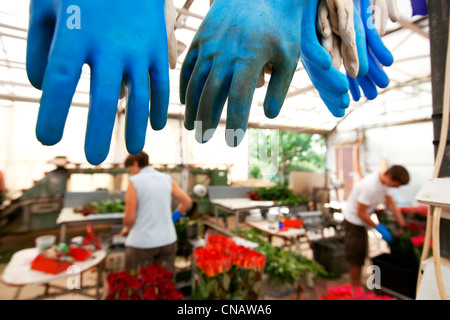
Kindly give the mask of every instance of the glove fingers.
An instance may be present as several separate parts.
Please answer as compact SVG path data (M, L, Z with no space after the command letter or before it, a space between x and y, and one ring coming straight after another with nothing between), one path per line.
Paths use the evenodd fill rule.
M81 52L77 52L72 56L73 51L69 53L61 54L53 50L54 55L51 55L44 78L42 88L42 94L36 128L36 135L38 140L45 145L53 145L57 143L61 140L63 134L65 123L72 100L74 94L80 77L84 60L83 56Z
M306 3L303 11L301 25L301 51L304 56L304 58L321 69L326 70L330 69L332 64L332 60L330 55L321 45L317 37L316 28L317 11L318 5L318 0L311 0Z
M160 130L165 127L167 120L167 115L169 103L170 90L169 71L167 67L168 65L168 56L163 53L155 63L151 65L149 70L150 82L150 121L151 127L155 130Z
M357 9L355 4L354 15L354 22L356 38L356 43L358 54L359 69L357 77L363 77L368 73L369 67L367 53L367 44L365 32L363 23Z
M349 105L350 104L350 100L347 92L340 94L338 94L329 90L326 87L319 83L313 81L313 84L321 96L323 98L324 98L333 103L333 105L337 107L342 109L346 109Z
M350 91L354 101L359 101L361 97L359 86L356 79L351 77L347 74L347 77L349 84Z
M173 0L165 0L165 16L167 36L168 40L169 58L169 65L170 69L175 69L178 57L177 48L177 42L175 34L175 26L177 14L176 9L174 5Z
M40 90L42 89L43 81L48 59L55 26L55 18L53 18L49 12L46 16L42 11L42 3L39 1L32 1L30 5L30 16L27 40L26 59L26 65L27 75L30 82L34 87Z
M347 80L345 76L335 68L333 67L328 70L322 70L302 58L302 62L310 78L313 82L319 83L328 90L335 93L339 94L343 94L347 93L349 89Z
M339 33L344 43L348 46L355 46L355 36L353 16L353 0L345 0L336 2L337 6L337 15L339 19Z
M320 0L319 4L318 13L319 18L318 19L317 26L320 36L320 42L324 49L329 52L332 58L332 66L338 69L341 67L341 63L340 44L339 45L340 40L332 31L329 19L329 15L328 8L326 4L326 0Z
M244 137L247 128L250 110L254 92L256 88L256 84L258 79L259 73L263 66L257 67L246 65L237 65L232 80L228 101L227 115L225 136L227 145L231 147L235 147L238 146Z
M370 49L369 50L368 56L369 58L369 69L368 76L372 81L374 84L381 88L386 88L389 84L390 81L387 75L384 71L382 67L373 55Z
M386 0L389 13L390 20L393 22L397 22L400 18L399 12L397 4L397 0Z
M127 76L128 94L126 113L125 132L125 138L127 150L131 154L138 154L143 148L145 144L145 140L149 116L149 76L147 72L146 73L147 67L135 68L134 72Z
M102 57L92 63L91 72L90 100L85 142L85 152L88 162L94 165L99 164L105 160L108 154L117 111L117 107L123 75L123 69L119 66L111 68L115 61L111 56L108 60L106 55L99 55Z
M386 30L388 14L388 9L385 0L381 0L383 1L377 1L374 3L372 12L374 24L380 36L382 36L385 34Z
M296 69L296 65L290 65L288 66L280 67L276 67L272 69L272 73L266 94L264 104L264 109L265 115L269 118L273 118L277 117L282 107L291 82L294 75Z
M186 97L187 87L197 61L199 52L197 48L192 50L190 49L182 65L180 75L180 101L182 104L186 104Z
M345 109L342 108L336 105L334 102L324 95L320 93L319 94L319 95L326 106L333 116L338 117L343 117L345 114Z
M357 78L357 81L359 85L363 91L364 95L370 100L372 100L376 98L377 96L377 89L375 85L370 79L368 76L364 76L366 77Z
M171 69L175 69L178 59L177 40L174 33L172 33L168 39L169 59L169 68Z
M366 37L368 44L379 61L379 62L385 66L389 66L392 65L394 59L390 51L386 47L380 37L375 27L373 22L373 18L370 12L369 0L361 0L361 19L365 25Z
M207 80L209 74L212 67L211 62L206 62L208 63L196 64L191 77L187 86L186 95L186 102L185 100L186 107L184 124L186 129L193 130L195 125L194 122L197 117L198 106L203 90L205 84Z
M357 47L355 46L349 46L343 42L341 44L341 50L344 62L344 65L346 70L352 77L356 77L358 75L359 69L359 65Z
M212 137L219 123L223 108L228 96L232 79L231 71L230 71L225 67L216 67L214 65L206 81L199 103L196 119L197 123L196 124L197 129L196 132L196 140L202 143L209 141ZM199 123L202 128L197 128ZM225 64L219 64L219 66L225 66ZM200 134L201 132L201 136L197 136Z

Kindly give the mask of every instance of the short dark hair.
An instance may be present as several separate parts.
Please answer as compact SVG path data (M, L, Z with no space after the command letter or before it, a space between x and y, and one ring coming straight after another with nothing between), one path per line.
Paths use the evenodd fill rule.
M128 155L124 162L124 165L126 168L132 166L135 161L137 162L139 167L142 168L143 168L149 165L149 157L147 153L143 151L142 150L139 154L133 155Z
M409 183L410 178L409 173L406 168L400 165L393 165L385 171L385 175L390 175L393 181L399 182L401 185L405 185Z

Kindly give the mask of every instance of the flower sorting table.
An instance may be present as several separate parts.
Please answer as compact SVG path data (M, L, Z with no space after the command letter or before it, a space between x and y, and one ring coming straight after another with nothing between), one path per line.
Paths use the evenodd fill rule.
M47 273L30 269L33 261L38 255L38 248L29 248L18 251L14 254L5 269L0 278L6 285L19 287L14 298L15 300L19 298L22 288L27 285L38 284L42 284L46 287L44 295L35 297L34 299L40 299L60 295L68 294L76 292L90 297L94 297L84 290L95 288L98 289L94 298L99 298L100 276L97 277L97 283L93 286L87 286L83 287L82 280L82 273L94 267L100 269L106 254L106 250L98 250L93 252L91 257L84 261L77 261L65 271L55 274ZM66 287L59 286L51 283L53 281L67 277ZM59 293L49 294L48 290L50 287L58 289ZM72 279L77 281L68 283ZM99 269L98 275L101 275ZM80 277L76 279L72 277Z
M268 220L255 220L257 221L247 219L246 224L250 226L267 234L269 243L272 243L272 237L275 236L280 238L284 241L285 245L291 246L293 245L300 252L300 246L302 241L304 240L308 241L306 231L303 227L297 228L286 228L285 230L271 229Z
M240 213L254 209L267 209L275 205L275 201L258 201L252 200L248 198L226 198L212 199L210 204L214 205L215 211L215 222L218 226L218 221L219 209L227 212L235 214L236 230L236 234L240 233L239 232L239 217Z
M82 226L89 224L97 224L118 223L122 223L124 213L109 213L93 214L86 216L82 215L84 214L74 212L74 208L70 207L64 207L61 211L57 219L56 223L60 225L60 242L65 242L66 239L67 227Z

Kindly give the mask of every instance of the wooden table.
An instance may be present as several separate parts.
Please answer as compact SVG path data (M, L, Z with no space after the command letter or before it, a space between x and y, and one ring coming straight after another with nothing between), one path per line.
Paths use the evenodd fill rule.
M124 215L124 213L109 213L93 214L85 216L83 214L74 212L74 208L68 207L64 207L61 211L56 221L56 223L60 225L60 237L59 242L66 242L66 237L67 227L74 226L81 226L89 224L95 224L118 223L122 223Z
M240 212L248 211L254 209L260 209L273 207L275 203L274 201L255 201L248 198L222 198L216 199L210 201L215 207L215 222L218 226L218 213L219 209L223 210L227 212L235 214L236 224L236 235L238 235L239 227L239 216Z
M92 253L92 256L85 261L80 262L76 262L65 271L58 274L53 274L37 271L31 269L31 263L38 254L38 248L27 248L14 253L0 278L6 285L19 287L14 297L15 301L19 296L23 287L32 284L43 284L45 287L45 294L34 298L39 299L76 292L91 297L98 298L100 285L100 271L99 269L96 286L91 287L82 287L82 273L94 267L99 267L106 256L106 250L98 250ZM57 286L49 282L63 278L68 278L66 287ZM93 296L83 291L95 287L97 290L96 295ZM55 294L47 294L50 287L59 289L61 291Z
M247 218L246 224L250 226L267 234L270 244L272 241L272 237L274 236L282 238L286 243L294 245L300 252L300 245L302 238L307 239L306 231L303 227L301 228L288 228L284 232L277 229L272 229L268 221L266 220L258 220L254 221Z

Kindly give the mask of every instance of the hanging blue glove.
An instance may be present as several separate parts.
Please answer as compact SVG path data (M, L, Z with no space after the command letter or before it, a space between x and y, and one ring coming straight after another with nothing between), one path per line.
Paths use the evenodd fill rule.
M337 117L341 117L345 114L345 110L349 105L350 102L348 94L348 82L344 75L332 65L331 55L323 48L319 41L316 28L318 0L309 0L305 5L302 17L301 28L301 61L311 81L318 92L322 100L333 115Z
M177 209L172 213L172 219L174 223L180 220L184 215Z
M391 66L394 60L392 54L383 43L379 34L375 27L371 10L370 0L354 0L354 5L359 14L365 30L367 44L361 48L365 47L367 51L368 65L369 66L367 76L359 75L355 78L351 78L347 73L347 78L349 82L350 90L354 101L358 101L361 97L360 86L365 96L370 100L377 98L378 92L377 87L382 88L386 88L389 84L389 79L382 66Z
M383 223L381 223L374 227L382 236L382 240L383 239L389 244L392 242L393 238L392 234L390 232L387 228Z
M202 143L206 142L212 137L219 122L223 107L228 97L226 128L226 141L229 146L237 146L244 137L248 122L251 104L259 76L266 64L272 65L272 72L264 103L265 116L273 118L277 116L281 108L295 72L300 54L300 20L304 0L287 0L283 1L263 0L215 0L192 41L181 70L180 81L180 102L186 105L184 126L189 130L196 129L196 140Z
M54 145L61 140L70 105L84 64L89 64L91 72L90 102L85 141L85 152L87 160L92 164L98 164L104 161L108 154L116 115L122 79L126 82L128 89L125 138L128 151L133 154L140 152L144 145L149 114L152 128L156 130L162 129L166 125L169 96L168 46L164 12L165 0L137 0L132 2L124 0L79 0L75 2L66 0L30 0L30 20L27 44L27 59L26 63L28 78L33 86L43 91L37 122L36 131L37 138L45 145Z

